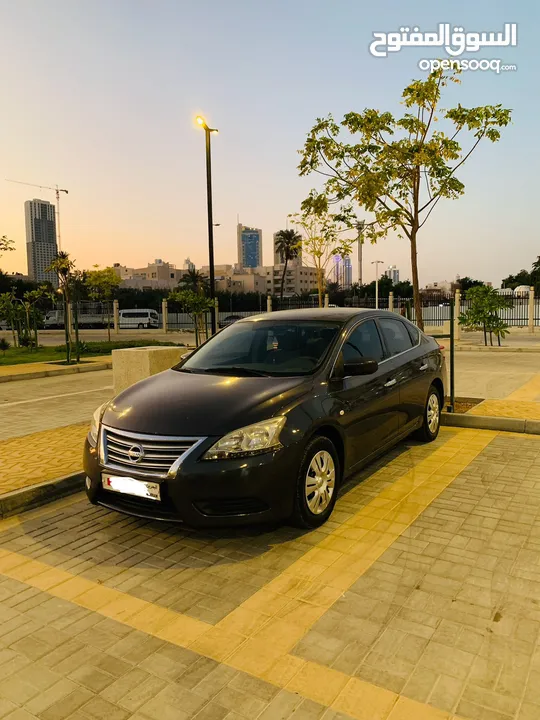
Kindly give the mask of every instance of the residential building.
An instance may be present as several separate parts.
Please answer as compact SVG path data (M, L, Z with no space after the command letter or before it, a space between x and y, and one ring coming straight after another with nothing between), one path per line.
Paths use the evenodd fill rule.
M276 249L277 231L273 236L273 245L274 261L274 265L284 264L285 260L282 254ZM302 253L301 246L298 250L298 254L296 258L292 260L289 260L288 265L293 263L298 265L301 264Z
M220 291L239 292L254 292L266 294L266 277L256 272L235 272L223 277L216 278L216 290Z
M399 269L395 266L389 266L385 272L384 273L385 276L392 280L393 283L396 284L399 282Z
M26 201L24 205L25 209L26 238L28 271L28 275L34 282L50 282L54 287L58 287L58 279L55 272L48 272L47 269L58 255L56 228L55 206L47 200L35 199Z
M189 257L187 257L184 261L182 269L187 272L195 270L196 268L195 264L191 261Z
M184 274L184 270L178 270L174 264L166 262L161 259L156 259L153 263L149 263L146 268L132 268L115 263L113 267L116 273L122 281L122 286L127 287L143 289L151 289L166 288L173 289Z
M284 285L284 295L288 296L305 294L317 289L317 272L315 268L292 263L294 264L287 266ZM259 274L266 276L266 280L267 294L276 295L280 293L282 276L283 276L284 265L279 264L271 266L266 266L256 269Z
M243 268L255 268L262 265L262 230L245 226L241 224L237 224L237 238L238 264Z

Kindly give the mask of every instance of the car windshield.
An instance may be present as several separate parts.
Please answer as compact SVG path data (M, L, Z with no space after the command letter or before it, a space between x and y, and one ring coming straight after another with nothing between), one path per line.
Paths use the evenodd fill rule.
M337 323L310 321L284 322L265 321L236 322L226 328L174 369L186 372L225 374L244 376L270 375L275 376L306 375L315 371L327 354L341 326Z

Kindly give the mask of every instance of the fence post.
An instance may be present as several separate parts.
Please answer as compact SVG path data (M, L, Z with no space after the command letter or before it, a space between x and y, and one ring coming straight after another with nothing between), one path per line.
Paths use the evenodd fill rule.
M119 334L119 302L116 298L113 301L113 320L114 332L115 334Z
M531 286L529 291L528 312L528 330L531 334L534 332L535 312L535 296L534 287Z
M215 315L215 321L216 331L219 330L219 301L217 297L215 299L214 311Z
M454 336L455 340L460 340L460 333L461 331L459 323L459 317L461 310L461 293L459 289L456 289L455 293L454 312Z
M168 302L166 298L162 299L162 318L163 332L167 334L168 328Z
M271 295L267 295L267 312L272 312L272 297Z
M325 308L329 307L329 296L327 292L324 297L324 306Z
M394 309L394 295L392 291L390 291L389 294L389 305L388 309L392 312Z

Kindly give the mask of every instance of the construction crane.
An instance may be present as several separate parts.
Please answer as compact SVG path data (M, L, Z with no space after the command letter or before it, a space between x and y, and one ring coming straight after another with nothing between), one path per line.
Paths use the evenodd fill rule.
M61 189L57 184L53 187L34 184L18 181L6 179L6 181L10 182L43 189L52 190L55 192L56 196L57 233L58 245L59 250L63 249L62 248L61 242L60 221L60 193L68 194L68 189Z

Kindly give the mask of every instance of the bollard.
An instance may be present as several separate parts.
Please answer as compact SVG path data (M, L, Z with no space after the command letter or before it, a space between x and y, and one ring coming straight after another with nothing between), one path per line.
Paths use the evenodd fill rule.
M329 307L329 296L327 292L324 297L324 307L327 308Z
M535 321L535 296L534 287L531 286L529 291L528 312L528 330L530 333L534 333Z
M272 312L272 297L271 295L267 295L267 312Z
M393 311L394 309L394 295L392 291L390 291L389 294L389 308L388 306L389 311Z

